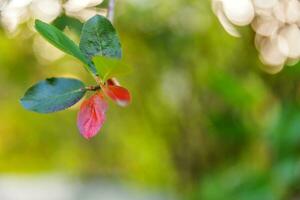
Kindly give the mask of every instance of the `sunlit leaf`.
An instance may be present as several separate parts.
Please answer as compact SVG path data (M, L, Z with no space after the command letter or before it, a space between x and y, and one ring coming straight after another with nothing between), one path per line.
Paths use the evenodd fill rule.
M101 56L117 58L121 58L122 54L121 45L116 30L108 19L100 15L96 15L90 19L84 24L81 37L80 46L81 51L85 54L90 58L94 56Z
M104 99L103 95L100 93L96 93L91 97L83 102L81 106L80 110L78 114L77 123L80 133L87 139L89 139L93 137L98 133L102 126L105 120L105 113L107 109L107 104Z
M129 73L131 71L131 67L128 66L130 65L127 65L119 59L111 58L101 56L97 56L95 57L94 57L93 61L99 74L101 78L105 81L110 78L121 75Z
M52 25L43 22L39 20L35 20L35 27L38 32L48 41L53 45L64 52L78 59L84 63L87 70L94 74L97 74L97 72L90 60L82 53L77 44L76 44L61 31L59 29Z
M104 91L106 94L108 96L120 106L124 107L130 104L131 100L131 96L130 93L127 89L120 86L114 85L109 85L104 88Z
M80 81L76 79L66 78L49 78L36 84L27 90L24 96L21 100L23 107L29 110L40 113L49 113L58 111L63 110L77 103L84 95L86 93L84 84Z

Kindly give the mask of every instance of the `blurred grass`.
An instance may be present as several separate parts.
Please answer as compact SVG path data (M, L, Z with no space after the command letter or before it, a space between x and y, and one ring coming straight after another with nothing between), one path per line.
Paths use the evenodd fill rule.
M210 10L210 1L182 0L170 1L148 0L142 1L128 0L118 2L116 14L116 26L120 33L124 52L124 60L134 67L134 73L120 79L122 84L132 90L133 102L129 108L123 109L111 104L108 112L107 121L99 135L91 141L84 140L79 134L76 127L76 118L77 108L50 115L41 115L25 111L20 105L18 100L29 86L41 79L53 76L75 75L89 82L89 77L80 65L70 57L65 57L55 62L41 62L32 49L33 37L28 29L24 28L15 38L8 37L2 29L0 33L0 98L0 173L43 173L56 171L78 176L89 177L100 176L114 179L131 181L140 186L149 186L163 190L172 190L187 199L219 200L224 199L250 200L255 199L300 199L299 154L300 130L299 100L300 66L287 67L278 75L269 75L263 72L254 45L252 31L248 28L241 29L243 37L239 39L232 38L224 31Z

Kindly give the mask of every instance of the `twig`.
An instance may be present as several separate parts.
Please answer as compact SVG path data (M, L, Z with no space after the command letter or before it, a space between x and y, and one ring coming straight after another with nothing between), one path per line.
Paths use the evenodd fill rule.
M101 89L101 87L97 85L93 86L89 86L85 87L85 90L92 91L96 91Z
M115 0L109 0L108 6L108 10L107 17L113 24L114 17L115 7Z

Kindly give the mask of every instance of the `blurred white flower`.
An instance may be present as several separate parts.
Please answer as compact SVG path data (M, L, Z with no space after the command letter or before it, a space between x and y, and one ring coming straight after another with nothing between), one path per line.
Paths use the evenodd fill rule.
M47 22L53 21L56 17L60 15L61 11L61 4L60 0L10 0L3 4L1 8L1 22L4 27L11 33L17 31L18 25L22 23L31 18L37 18Z
M24 1L16 0L9 0L11 1L6 1L6 6L11 9L16 8L22 8L30 4L32 0L22 0Z
M274 35L278 31L281 26L281 22L280 22L273 17L274 16L260 16L262 17L257 17L253 20L252 24L251 24L254 31L258 34L262 36L266 36L267 37Z
M69 0L64 6L65 11L67 15L77 18L83 21L85 21L93 16L97 14L104 15L108 14L106 9L100 9L95 7L103 2L103 0Z
M59 16L62 10L60 0L32 0L32 2L30 6L30 10L32 14L34 17L46 22L50 22L54 20L55 20L56 17Z
M223 5L222 1L218 0L213 0L213 2L212 7L215 14L218 18L220 22L226 31L231 35L236 37L240 37L240 35L239 33L234 26L229 20L225 14L224 12Z
M84 21L96 14L106 15L106 10L94 8L103 2L103 0L68 0L64 5L62 0L6 0L0 0L1 22L4 28L10 33L14 33L17 29L20 24L32 18L41 20L49 23L56 19L64 10L67 15L77 18Z
M279 37L274 37L272 38L266 38L261 45L261 59L262 59L264 63L266 63L275 67L281 68L281 67L284 63L286 59L286 56L284 52L280 47L280 44L278 43L282 42ZM283 47L283 49L288 46Z
M64 53L56 48L39 35L36 35L34 38L33 46L33 50L38 57L36 58L38 58L40 62L52 62L61 58L64 56Z
M263 63L267 65L264 69L268 72L273 73L279 72L285 64L294 64L298 62L300 58L300 0L217 0L212 0L212 4L213 10L225 30L232 36L239 37L240 35L235 26L245 26L251 24L252 29L256 32L255 41L255 45L260 53L260 58Z
M78 19L82 21L86 21L87 20L93 16L97 14L100 15L106 16L107 15L107 11L106 9L102 9L91 7L92 8L87 8L83 9L78 12L66 12L67 15Z
M250 24L254 17L254 8L252 3L251 0L237 0L239 1L233 0L222 0L223 6L223 7L225 14L228 18L233 24L242 26Z
M257 9L269 9L275 6L278 2L278 0L253 0L254 7Z
M70 0L64 5L64 9L65 8L67 12L77 12L88 7L93 7L98 5L102 3L104 1L102 0Z

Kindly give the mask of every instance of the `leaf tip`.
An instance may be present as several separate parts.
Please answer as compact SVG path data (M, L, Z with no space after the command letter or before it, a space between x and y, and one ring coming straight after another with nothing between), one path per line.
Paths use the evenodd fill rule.
M116 102L119 106L124 107L128 106L131 102L131 95L129 91L127 89L120 86L114 85L109 85L109 86L105 88L105 92L112 100Z

